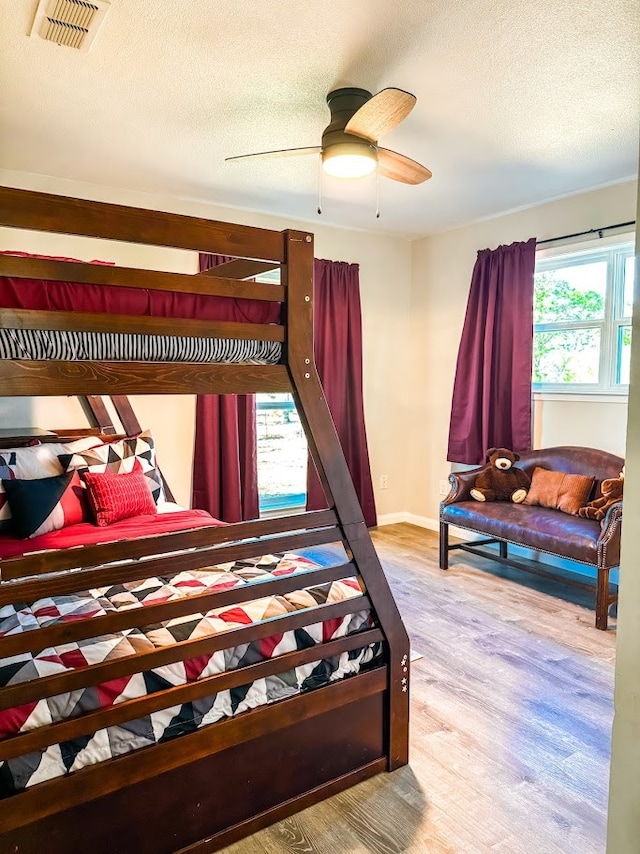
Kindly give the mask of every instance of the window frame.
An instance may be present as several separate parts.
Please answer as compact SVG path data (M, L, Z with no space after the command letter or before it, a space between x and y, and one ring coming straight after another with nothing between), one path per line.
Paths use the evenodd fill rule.
M284 512L292 515L305 511L307 495L306 488L304 493L281 493L265 496L258 492L260 518L280 515ZM256 420L261 411L267 411L271 409L277 409L297 412L294 398L291 392L288 392L289 401L279 401L259 400L262 396L267 397L268 393L256 393ZM279 268L261 273L255 277L253 281L269 284L281 284L281 272ZM256 432L257 446L259 444L257 424L256 425ZM308 453L308 443L305 438Z
M600 356L598 368L599 381L595 383L557 383L532 381L532 392L537 395L569 395L628 396L628 383L619 383L622 349L618 350L618 342L623 328L632 326L632 316L623 314L624 308L626 262L629 257L634 258L634 236L630 234L607 239L604 246L602 240L595 244L557 248L540 252L536 260L535 274L561 270L566 267L575 267L604 261L607 265L604 313L601 319L574 321L556 321L534 324L534 332L559 331L578 329L597 329L600 334Z
M267 495L262 495L259 489L259 510L261 518L271 515L280 515L285 511L290 514L303 511L306 506L307 495L306 490L302 493L279 493ZM261 393L256 393L256 419L259 413L274 410L279 410L285 412L293 412L298 413L292 393L288 392L288 400L260 400ZM259 455L259 438L257 437L258 451ZM306 442L308 453L308 443Z

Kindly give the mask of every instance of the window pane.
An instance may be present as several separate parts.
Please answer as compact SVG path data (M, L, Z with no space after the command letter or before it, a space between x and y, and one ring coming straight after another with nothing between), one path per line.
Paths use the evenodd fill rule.
M619 328L618 345L618 372L617 382L621 384L629 384L630 370L631 339L632 335L631 326L624 326Z
M623 316L628 317L632 316L634 281L635 258L632 256L625 259L624 301Z
M600 329L585 329L563 330L549 332L535 332L534 337L533 370L533 381L545 383L597 383L599 376L600 342Z
M258 485L260 510L277 509L304 505L306 501L307 444L305 435L291 395L285 393L257 394L257 435Z
M591 320L604 318L604 311L607 275L607 261L601 261L586 264L563 267L557 270L540 272L535 275L534 307L534 323Z

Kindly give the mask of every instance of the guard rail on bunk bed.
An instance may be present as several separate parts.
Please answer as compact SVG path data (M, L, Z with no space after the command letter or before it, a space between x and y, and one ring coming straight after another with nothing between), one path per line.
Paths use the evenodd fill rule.
M193 317L179 319L179 336L201 345L245 341L281 344L275 364L180 361L180 342L173 362L113 359L37 358L38 349L24 355L29 330L57 336L74 351L76 334L86 341L125 336L124 345L175 337L176 318L87 311L29 309L10 301L0 308L0 327L24 357L0 358L0 396L80 395L94 429L113 435L116 431L102 397L110 395L126 435L140 432L127 395L149 394L292 392L330 509L222 526L211 524L150 536L28 553L0 560L0 607L24 613L37 601L61 601L85 591L121 588L151 578L162 581L182 573L208 573L214 566L326 544L342 543L346 556L329 566L309 565L289 574L265 573L243 583L134 607L116 608L69 621L54 620L0 637L0 655L6 666L94 639L136 633L193 615L206 615L267 597L296 597L301 588L325 591L351 577L358 580L348 596L324 599L213 634L204 634L71 668L45 671L26 681L6 680L0 691L0 710L29 710L45 699L79 692L220 652L266 642L306 629L317 643L287 646L275 657L247 657L217 673L182 684L156 686L148 693L31 728L27 723L0 741L0 779L16 757L38 756L92 736L172 708L231 692L317 662L342 661L348 674L350 657L368 648L367 666L346 677L190 731L49 779L35 775L23 788L0 801L0 830L4 850L33 854L45 844L49 854L90 850L95 854L211 852L379 772L397 769L408 762L409 641L365 524L314 364L312 329L313 283L313 235L291 230L282 232L2 187L0 191L0 226L215 253L235 258L206 274L185 274L0 254L0 277L24 287L33 280L140 290L151 297L164 293L282 304L279 322L249 323ZM281 284L244 281L262 270L280 268ZM357 617L353 633L331 633L339 621Z

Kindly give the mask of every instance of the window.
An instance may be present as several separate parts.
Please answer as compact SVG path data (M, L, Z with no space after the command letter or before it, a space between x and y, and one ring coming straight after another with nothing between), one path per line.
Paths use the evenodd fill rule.
M537 262L534 289L534 329L533 374L534 390L600 393L626 393L629 379L634 271L633 244L625 243L605 248L546 258Z
M259 504L260 512L287 510L305 506L306 497L307 441L292 396L287 393L257 394L257 444Z
M256 395L258 491L260 513L264 513L305 508L306 500L307 448L306 437L299 418L292 395L288 393L265 393ZM264 272L254 279L259 282L280 284L280 268Z

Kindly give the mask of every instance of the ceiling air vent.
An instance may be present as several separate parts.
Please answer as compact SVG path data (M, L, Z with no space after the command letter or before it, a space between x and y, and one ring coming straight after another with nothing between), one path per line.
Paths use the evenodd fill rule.
M65 46L84 51L88 50L105 16L110 4L110 0L40 0L36 12L30 35Z

